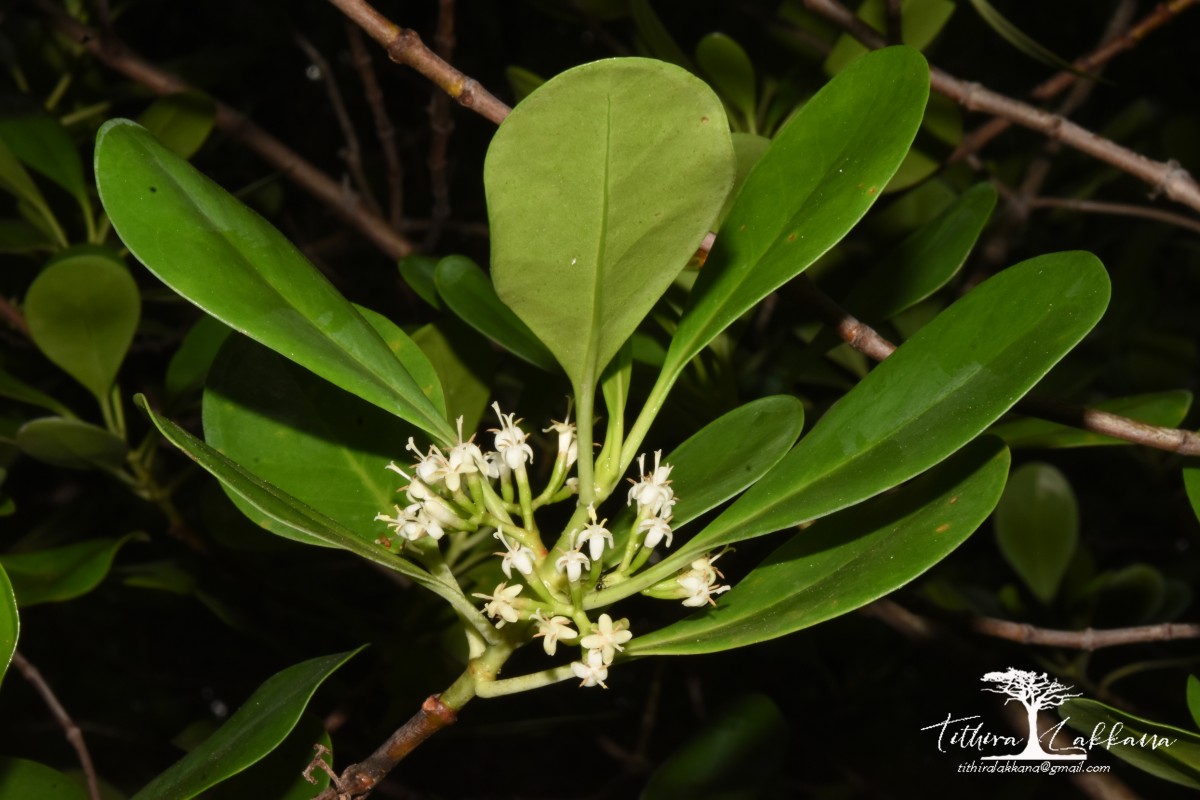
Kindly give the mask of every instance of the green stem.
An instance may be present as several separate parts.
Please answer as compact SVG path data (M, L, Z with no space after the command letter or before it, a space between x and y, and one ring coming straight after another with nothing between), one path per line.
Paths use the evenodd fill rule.
M521 464L515 472L523 524L526 529L536 533L537 528L533 513L533 500L527 472L525 465Z
M595 483L593 442L594 436L593 432L595 389L594 381L589 379L574 387L577 410L578 457L577 468L579 483L579 505L584 508L595 501Z
M682 365L672 367L668 363L660 373L626 439L622 448L618 472L618 476L625 472L636 457L637 453L675 383L682 371Z
M548 669L533 673L495 681L477 686L476 691L477 695L482 698L496 697L528 691L546 686L572 678L574 674L569 664L558 667Z

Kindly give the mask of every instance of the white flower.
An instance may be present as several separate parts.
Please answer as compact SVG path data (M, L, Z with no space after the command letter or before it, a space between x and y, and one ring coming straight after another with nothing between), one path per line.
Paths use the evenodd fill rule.
M514 422L515 414L502 414L498 403L494 402L492 406L500 420L501 428L488 430L496 434L495 441L496 450L503 458L505 463L509 469L515 470L526 463L533 461L533 452L531 446L526 443L527 435L516 425L520 420Z
M677 578L676 582L688 595L683 601L683 605L690 607L701 607L706 603L716 606L713 596L728 591L731 587L718 585L718 578L724 578L723 574L712 565L722 555L723 552L711 557L705 556L693 561L689 570Z
M441 524L436 520L429 517L420 504L413 504L403 509L395 505L396 517L389 517L384 514L378 514L374 519L378 521L384 521L399 535L410 541L414 542L426 536L439 540L444 536L445 532Z
M602 614L597 624L593 626L593 633L583 638L580 643L582 647L587 648L592 652L600 652L604 666L611 664L617 652L625 650L622 645L632 639L632 634L628 629L628 621L623 619L614 624L609 614Z
M457 420L457 432L458 440L456 444L450 448L447 459L448 465L455 475L463 475L486 470L487 464L484 454L478 446L474 444L474 434L464 442L462 433L463 417L459 416ZM456 487L452 487L451 491L456 491Z
M712 597L727 591L732 587L726 585L720 586L710 583L700 576L689 573L677 579L677 583L690 595L682 601L683 606L694 607L701 607L707 603L715 606L716 604Z
M569 407L566 419L562 422L553 421L550 427L543 429L544 433L554 431L558 433L557 459L564 459L568 468L577 461L578 453L578 443L575 423L569 423Z
M556 570L560 573L566 572L569 581L573 583L580 580L582 569L590 569L591 564L588 558L577 548L568 551L561 557L557 559L555 564Z
M505 623L515 623L520 619L520 615L513 602L524 587L520 584L508 587L505 582L500 582L492 594L472 593L474 597L488 600L483 609L489 617L501 619L495 627L502 628Z
M667 547L671 547L673 535L670 525L671 517L650 517L639 523L638 530L646 533L642 546L652 549L665 538Z
M579 531L574 542L576 549L582 549L584 543L589 543L590 555L592 561L598 560L602 556L605 540L611 549L614 545L612 534L603 526L607 523L607 519L597 523L597 515L593 505L589 503L588 512L592 522Z
M414 467L417 476L425 485L434 486L442 482L449 466L445 456L437 447L431 445L428 452L423 456L417 447L413 437L408 438L407 448L417 456L418 462Z
M515 541L509 541L501 532L497 531L493 534L506 548L506 552L498 552L494 554L502 556L502 569L506 576L511 579L511 570L514 565L520 574L528 575L534 571L533 554L531 549Z
M570 619L559 614L548 618L544 616L540 608L529 618L537 623L538 631L533 638L544 637L543 644L544 650L549 657L555 655L558 640L568 640L576 638L577 632L569 626Z
M655 459L653 472L645 473L644 454L639 456L638 461L641 479L633 484L628 494L627 505L637 501L639 508L649 508L652 514L659 516L669 516L671 507L675 504L674 493L670 486L669 476L673 466L660 463L662 450L654 452Z
M598 650L590 650L587 655L586 662L571 662L571 668L575 675L581 679L580 687L601 685L605 689L609 688L604 682L608 675L608 670L603 660L602 655Z

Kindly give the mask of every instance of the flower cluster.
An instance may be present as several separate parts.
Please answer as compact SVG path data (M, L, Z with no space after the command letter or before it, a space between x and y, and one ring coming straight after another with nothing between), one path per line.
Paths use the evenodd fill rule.
M405 545L422 543L408 553L424 563L438 562L453 574L457 563L478 563L478 558L464 558L464 554L493 537L502 548L495 552L505 579L490 593L472 594L483 601L482 610L506 636L540 639L546 655L555 656L560 642L579 646L580 658L569 666L583 686L605 686L610 666L632 637L628 621L602 613L594 621L584 610L584 599L596 590L599 579L614 583L626 580L643 566L658 545L672 546L672 512L677 501L670 479L672 466L662 462L662 451L655 451L653 468L647 472L644 453L637 460L640 479L631 481L625 504L637 508L629 528L622 527L624 555L611 554L617 542L607 518L600 518L595 502L576 506L576 512L552 548L545 546L533 514L542 506L569 499L577 493L578 480L568 474L580 459L576 425L567 417L542 431L557 434L557 454L545 487L536 494L530 485L529 468L536 454L517 416L492 404L500 427L490 429L494 449L486 452L471 438L464 438L460 417L456 443L444 449L432 445L423 453L411 437L407 447L416 460L406 468L391 463L386 467L404 477L407 503L395 505L395 515L377 515ZM674 579L644 591L645 595L682 600L685 606L701 607L730 587L719 585L713 557L699 558ZM612 485L596 489L599 499L607 497ZM439 542L448 536L452 544L443 552ZM394 542L385 535L379 543L391 548Z

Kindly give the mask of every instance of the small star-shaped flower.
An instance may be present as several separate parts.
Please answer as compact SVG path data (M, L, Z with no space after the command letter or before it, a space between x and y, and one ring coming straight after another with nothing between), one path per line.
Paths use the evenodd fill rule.
M603 665L610 665L615 657L615 653L624 650L623 645L632 638L632 634L628 629L628 621L623 619L615 623L608 614L602 614L597 624L593 626L593 633L583 638L579 644L583 647L601 654Z
M537 623L538 632L534 634L534 638L543 637L543 648L547 655L551 656L555 655L558 640L569 640L577 637L577 632L569 626L570 619L561 615L555 615L547 618L540 609L537 609L530 619Z

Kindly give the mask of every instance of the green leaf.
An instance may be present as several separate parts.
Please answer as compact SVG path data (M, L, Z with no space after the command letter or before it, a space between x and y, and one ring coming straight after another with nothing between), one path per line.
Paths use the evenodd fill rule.
M261 513L265 517L282 523L284 527L272 530L280 535L306 544L344 549L367 560L403 574L447 600L462 613L478 617L476 609L462 594L458 587L443 583L418 566L387 551L381 546L365 542L359 535L253 474L170 421L154 414L142 395L135 395L135 401L146 413L165 438Z
M390 513L404 479L385 468L391 460L404 460L406 440L417 431L387 413L342 390L253 341L239 336L228 340L215 360L204 392L203 419L206 442L233 461L252 466L254 474L352 531L367 544L388 531L382 523L373 520L378 512ZM270 519L226 486L234 501L252 520L275 533L287 536L287 525Z
M230 328L211 316L204 315L196 322L185 336L168 363L164 384L167 396L174 399L203 387L214 359L223 344L232 332Z
M749 799L763 796L763 791L783 764L788 752L789 727L779 707L765 694L748 694L727 705L705 722L699 731L685 744L669 756L651 775L641 795L641 800L675 800L679 798L720 798L724 800Z
M0 397L6 397L10 399L40 407L65 417L71 417L75 416L70 410L56 399L31 386L0 368Z
M843 306L860 319L875 323L885 320L923 301L943 286L958 272L973 248L995 205L997 194L991 184L978 184L965 192L936 218L918 229L868 271L842 301ZM831 333L828 338L837 340Z
M477 331L529 363L551 372L557 372L555 357L520 318L501 302L489 277L473 262L465 256L452 255L444 258L437 265L434 277L438 294L456 315Z
M998 545L1006 560L1034 595L1045 605L1053 600L1074 554L1078 541L1079 518L1077 502L1068 479L1053 465L1033 461L1024 465L1014 472L996 509L995 524Z
M398 268L402 278L418 296L437 310L444 310L444 306L437 292L434 275L438 260L428 256L414 255L403 258L398 261Z
M354 307L373 329L408 373L424 395L430 400L437 409L442 418L447 418L445 399L437 370L421 348L397 325L385 316L365 307L355 304Z
M435 368L444 391L448 418L464 417L464 430L474 430L478 428L491 394L491 382L496 365L490 353L481 346L477 335L460 322L448 318L425 326L414 332L412 339L421 348Z
M182 158L189 159L199 150L211 133L215 125L216 105L208 95L193 90L160 97L144 110L136 122L144 127L161 143Z
M30 168L49 179L73 196L83 209L88 207L87 188L80 156L68 132L58 120L42 112L0 118L0 137L17 159Z
M141 300L136 283L116 255L90 248L86 251L68 252L44 269L30 287L25 300L25 312L31 337L43 354L83 385L102 403L107 397L131 343L139 321Z
M733 180L734 158L722 105L705 84L676 66L631 57L587 64L564 72L535 91L506 118L491 142L485 164L485 185L492 230L492 276L498 295L552 351L578 390L593 392L600 372L675 279L714 222Z
M991 437L979 439L905 487L828 518L795 535L719 599L715 608L706 609L667 627L632 640L627 649L630 655L680 655L720 651L776 638L850 612L910 582L952 552L988 517L1000 496L1009 469L1009 454L999 441Z
M316 690L331 674L359 651L355 650L309 660L286 669L267 680L214 734L136 794L132 800L187 800L258 762L275 749L291 733Z
M1096 80L1095 77L1075 67L1072 63L1061 57L1039 43L1003 16L986 0L967 0L982 20L1000 36L1020 52L1042 63L1071 73L1079 77Z
M836 77L806 104L779 133L746 180L691 293L687 307L672 340L663 373L671 381L688 362L731 323L775 289L804 270L845 235L868 210L899 165L915 135L928 94L928 69L921 54L907 48L891 48L870 54Z
M1187 688L1186 693L1188 709L1194 724L1200 729L1200 678L1194 675L1189 675L1187 683Z
M128 120L111 120L99 130L96 149L96 174L101 199L119 235L135 256L171 288L229 326L283 354L331 382L421 427L443 442L453 441L453 429L360 313L276 229L158 142L146 131Z
M310 771L316 783L311 783L302 776L315 756L314 745L321 744L331 751L331 740L321 720L309 712L305 712L287 738L267 756L249 768L209 790L204 794L204 800L246 800L250 798L269 798L273 800L308 800L320 794L329 784L329 774L318 768ZM321 758L332 767L332 752L327 752Z
M0 797L9 800L88 800L88 793L81 784L58 771L33 761L11 757L0 757Z
M1191 504L1192 508L1198 519L1200 519L1200 467L1187 467L1182 470L1186 494Z
M128 447L124 441L107 430L76 419L56 417L45 417L26 422L16 433L16 444L21 451L33 458L57 466L73 469L97 469L112 471L120 470L125 464Z
M0 219L0 253L24 254L35 253L41 251L53 252L57 246L47 232L23 219Z
M901 7L901 40L903 44L922 50L929 46L949 20L957 6L950 0L905 0ZM869 51L851 35L844 33L838 39L824 64L825 71L829 74L836 74ZM886 23L884 0L867 0L858 8L857 16L881 34L885 33Z
M757 92L754 67L744 49L732 38L722 33L715 32L704 36L696 46L696 61L718 91L738 112L752 133L756 128Z
M1095 741L1114 755L1141 770L1168 781L1200 790L1200 734L1137 717L1093 700L1074 698L1057 709L1059 716L1066 720L1069 726L1085 735L1084 742ZM1159 747L1151 746L1156 741Z
M975 437L1030 389L1060 359L1076 345L1101 317L1109 299L1109 281L1101 263L1088 252L1067 252L1036 257L998 273L952 305L880 364L825 414L795 449L686 547L687 554L757 536L829 514L882 492L933 466Z
M67 601L81 596L91 591L108 575L117 552L130 540L147 541L145 534L129 534L117 539L94 539L63 546L35 551L0 555L0 564L8 574L20 608L25 608L42 603Z
M67 247L67 241L62 229L38 187L11 149L0 139L0 188L12 194L24 205L19 207L23 215L28 217L30 222L38 223L40 228L60 247ZM36 217L31 213L25 213L27 209L31 212L36 212Z
M15 651L20 629L18 610L15 594L10 581L1 564L0 567L0 683L1 683ZM0 788L4 780L0 777ZM5 795L0 791L0 797Z
M734 182L731 192L727 196L718 217L718 229L724 222L749 174L770 147L771 140L764 136L749 133L733 132L731 138L734 149L736 162Z
M1132 444L1128 440L1118 439L1089 431L1035 418L1029 417L993 425L989 432L1001 437L1013 448L1066 448ZM1110 399L1089 404L1089 407L1123 416L1155 426L1174 427L1182 423L1192 404L1193 396L1190 391L1179 389Z

